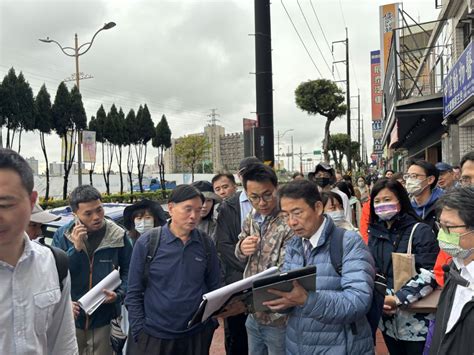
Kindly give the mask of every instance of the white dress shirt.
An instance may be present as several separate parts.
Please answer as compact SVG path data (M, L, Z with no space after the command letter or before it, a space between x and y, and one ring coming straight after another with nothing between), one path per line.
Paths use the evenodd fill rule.
M61 294L54 256L48 248L32 241L25 235L24 240L25 244L23 252L15 267L0 260L0 353L11 355L40 355L44 354L53 355L73 355L78 353L70 294L70 278L68 274Z
M323 222L321 225L318 229L311 237L309 240L313 249L317 246L319 240L325 227L327 222L326 218L325 216ZM303 242L303 238L302 237L303 248L305 248L305 246Z
M460 275L465 279L471 283L469 288L458 285L456 287L453 303L446 330L446 334L451 330L460 317L465 304L474 299L474 262L470 262L467 266L464 265L463 261L454 258L453 260L460 271Z
M243 227L245 219L251 211L253 207L249 199L248 198L245 190L242 190L241 194L239 195L240 211L241 223L241 227Z

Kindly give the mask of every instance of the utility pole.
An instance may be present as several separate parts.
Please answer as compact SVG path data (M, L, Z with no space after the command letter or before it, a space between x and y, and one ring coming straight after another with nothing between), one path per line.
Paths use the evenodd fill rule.
M346 67L346 79L337 81L336 82L346 82L346 95L347 115L346 113L347 119L347 134L349 137L349 146L347 147L348 167L348 174L351 175L352 166L351 141L351 117L350 94L350 77L349 70L350 66L349 59L349 49L348 30L346 26L346 40L335 41L331 44L338 43L345 43L346 49L346 55L345 60L335 61L334 60L333 64L340 63L344 63Z
M360 105L360 89L358 89L358 138L359 148L359 152L360 154L362 144L361 139L361 122ZM362 157L360 157L361 159L362 161Z
M220 148L218 143L217 136L217 131L216 122L220 121L215 117L221 116L220 115L216 113L217 109L218 108L211 108L211 113L207 116L211 118L208 122L210 122L211 126L211 140L212 148L211 146L212 151L211 158L212 163L214 172L220 169L220 163L218 163L218 158L220 158L220 154L218 155L217 153ZM203 171L204 173L204 168Z
M290 171L290 148L288 145L287 150L287 169L285 170Z
M299 155L300 161L300 173L303 174L303 157L302 148L300 145L300 151Z
M275 162L274 153L273 104L272 64L271 31L270 6L270 0L254 0L255 22L255 43L256 83L256 105L258 128L256 131L256 143L255 152L257 157L267 164L273 167Z
M291 161L291 170L293 173L294 169L294 151L293 138L293 134L291 137L291 158L292 156Z
M351 119L350 96L350 77L349 70L350 66L349 59L349 47L348 30L346 26L346 85L347 107L347 135L349 136L348 157L348 172L351 176L352 166L352 162L351 141Z

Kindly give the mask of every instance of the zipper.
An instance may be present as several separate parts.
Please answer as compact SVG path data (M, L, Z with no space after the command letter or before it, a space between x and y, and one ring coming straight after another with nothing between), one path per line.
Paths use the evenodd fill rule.
M89 278L89 291L92 287L92 283L93 265L94 258L95 252L90 261ZM90 319L88 314L86 314L86 320L85 327L85 331L87 331L89 327L89 321Z

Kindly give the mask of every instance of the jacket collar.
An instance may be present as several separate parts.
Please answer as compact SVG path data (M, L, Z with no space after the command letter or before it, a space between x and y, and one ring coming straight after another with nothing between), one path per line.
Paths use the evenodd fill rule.
M125 232L122 228L112 221L104 217L104 221L106 228L105 235L101 242L96 251L100 249L107 248L116 248L125 246L124 240L124 236ZM71 235L72 229L74 225L74 221L71 221L64 232L64 236L72 243Z

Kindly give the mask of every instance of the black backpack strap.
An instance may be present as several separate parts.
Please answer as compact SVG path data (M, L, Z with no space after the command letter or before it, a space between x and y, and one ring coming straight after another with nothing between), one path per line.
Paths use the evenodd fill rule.
M211 248L210 244L211 240L209 236L201 231L202 230L197 229L200 238L203 245L206 256L206 277L207 277L210 271Z
M145 289L147 288L150 266L153 259L159 246L162 230L162 226L151 229L150 235L144 267L142 281Z
M344 251L343 248L343 241L345 230L341 228L335 226L330 241L330 257L331 263L337 273L341 276L342 274L342 263Z
M66 278L68 274L69 266L69 262L67 254L61 249L56 247L50 246L43 242L43 243L40 244L50 249L54 257L57 271L60 288L61 292L63 291L64 285L64 281Z

